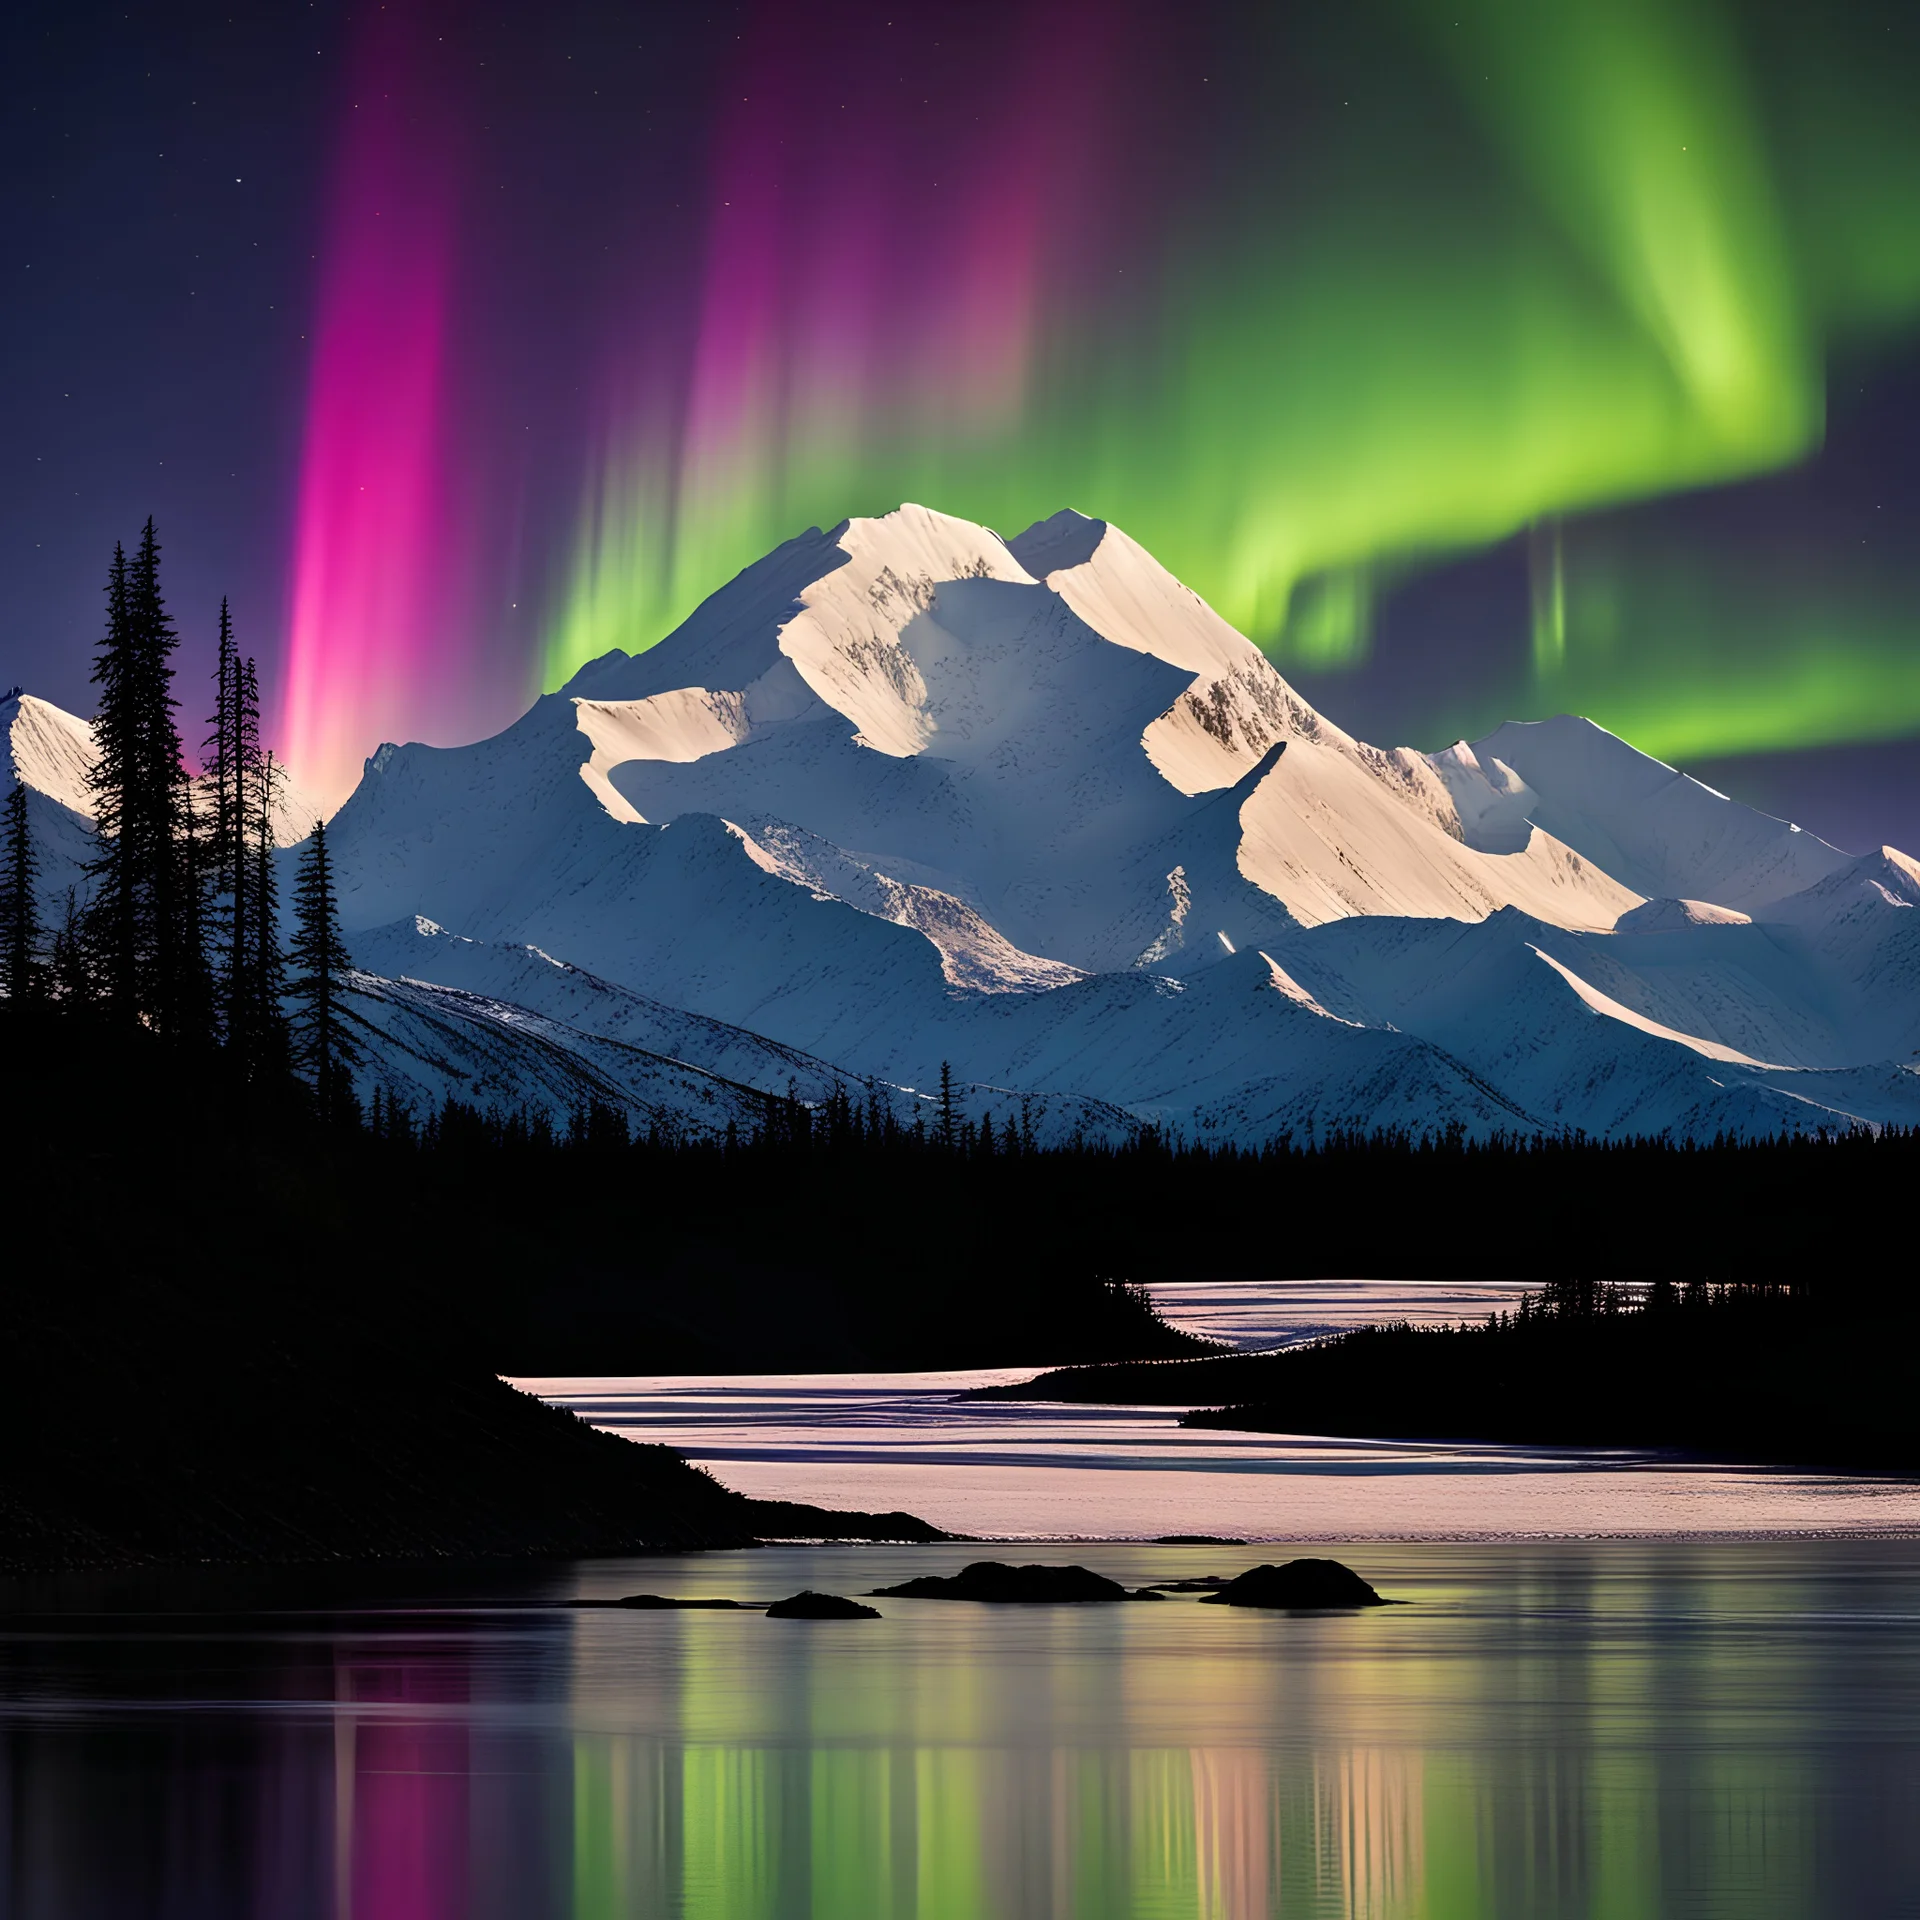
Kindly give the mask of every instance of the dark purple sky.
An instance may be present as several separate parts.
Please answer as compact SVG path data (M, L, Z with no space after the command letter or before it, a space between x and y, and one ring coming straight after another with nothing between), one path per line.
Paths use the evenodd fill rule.
M223 592L293 727L293 627L305 616L319 663L300 681L350 760L389 733L451 739L502 723L561 672L575 633L644 643L667 588L622 621L610 475L668 476L650 563L706 587L780 532L893 503L890 487L998 523L1033 501L1110 514L1223 605L1248 542L1304 556L1264 643L1315 703L1363 737L1428 747L1560 704L1643 716L1689 771L1849 846L1920 841L1920 171L1891 100L1919 98L1913 22L1902 8L1850 8L1841 27L1754 5L1615 48L1646 97L1690 99L1723 149L1734 134L1703 117L1737 77L1764 190L1710 175L1699 205L1741 239L1745 190L1786 236L1750 282L1782 299L1825 426L1718 484L1637 480L1610 506L1542 491L1539 526L1428 538L1419 511L1364 526L1352 553L1288 520L1330 446L1329 490L1355 484L1339 408L1374 454L1382 502L1421 464L1443 497L1455 414L1491 385L1484 339L1449 336L1478 259L1432 269L1432 324L1418 304L1427 238L1502 233L1544 287L1591 285L1597 338L1663 270L1608 228L1610 154L1486 102L1391 10L1071 5L766 7L597 8L562 2L536 9L15 6L0 29L0 561L8 587L0 675L83 713L107 555L155 515L189 676L206 664ZM327 432L397 493L356 522L324 496ZM1565 666L1541 668L1542 525L1565 572ZM1304 623L1323 588L1360 578L1361 623L1328 647ZM1271 340L1238 442L1231 353ZM408 351L433 379L431 418L406 419ZM404 273L437 246L445 258L430 314ZM1492 456L1459 459L1463 498L1501 484ZM402 631L353 629L386 594ZM1551 454L1568 393L1525 443ZM833 380L848 381L844 451L834 450ZM369 326L327 374L320 341ZM1556 50L1521 49L1553 85ZM1302 408L1324 383L1333 424Z

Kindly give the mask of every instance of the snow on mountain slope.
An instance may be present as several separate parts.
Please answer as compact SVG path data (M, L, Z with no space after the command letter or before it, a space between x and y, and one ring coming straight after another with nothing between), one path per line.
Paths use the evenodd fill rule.
M337 825L347 915L365 925L417 911L464 931L488 931L547 889L542 871L564 864L578 875L608 857L603 823L629 827L693 812L791 820L864 859L887 854L897 884L946 892L978 912L983 893L1048 882L1048 861L1079 857L1089 836L1120 845L1129 825L1114 809L1106 748L1111 704L1126 706L1135 733L1176 692L1184 677L1108 648L1026 578L994 535L912 509L864 561L819 535L789 545L715 595L674 638L635 660L601 660L493 742L451 752L383 747ZM1062 805L1013 812L996 766L1019 754L1055 766ZM959 634L924 618L935 563L963 574L945 589L961 617ZM1143 762L1130 784L1136 801L1161 826L1180 804ZM1094 648L1130 662L1120 676L1075 675L1063 657ZM1049 689L1066 726L1028 724ZM837 708L818 700L794 661L832 690ZM1039 848L1021 846L1021 825L1050 829ZM927 705L927 675L948 692L937 715ZM937 758L905 751L939 733ZM1019 948L1019 928L998 927Z
M1716 1041L1693 1036L1681 1029L1666 1025L1637 1011L1609 995L1542 948L1533 947L1534 954L1557 973L1592 1012L1669 1043L1676 1044L1722 1064L1754 1067L1774 1064L1751 1057Z
M1833 1030L1803 1018L1813 1035L1798 1061L1755 1053L1646 1012L1646 975L1616 956L1633 944L1616 935L1568 934L1511 910L1472 926L1425 920L1343 921L1300 934L1285 956L1292 972L1324 1004L1346 1016L1422 1034L1545 1124L1601 1134L1672 1133L1677 1137L1823 1126L1910 1124L1920 1113L1920 1076L1892 1064L1835 1066ZM1796 958L1768 946L1765 929L1735 926L1707 930L1718 938L1749 945L1744 1001L1736 965L1721 1028L1739 1034L1742 1018L1764 1041L1777 1035L1780 1003L1795 1005L1779 983L1795 978ZM1696 1018L1712 991L1696 977L1679 1010ZM1769 987L1765 953L1781 962ZM1690 970L1711 981L1695 950Z
M608 809L628 823L695 811L792 821L897 881L901 863L991 922L1015 947L1080 969L1127 965L1152 937L1123 952L1110 935L1161 915L1167 872L1137 873L1132 855L1193 819L1207 793L1242 777L1278 742L1297 749L1250 799L1246 822L1211 814L1209 830L1229 840L1247 880L1305 920L1381 910L1478 916L1510 902L1575 926L1607 925L1637 899L1538 833L1504 857L1465 844L1446 785L1420 754L1366 748L1312 712L1249 643L1116 528L1062 515L1006 543L967 522L907 507L790 543L725 587L661 644L632 662L609 657L586 668L567 689L590 747L584 778ZM1018 556L1050 571L1036 586Z
M1177 976L1208 966L1223 954L1283 944L1300 926L1280 900L1252 883L1240 866L1241 816L1247 802L1291 746L1277 742L1234 786L1200 797L1191 813L1168 833L1128 854L1124 910L1103 936L1107 950L1129 957L1127 964Z
M541 1017L579 1033L601 1037L660 1056L723 1079L817 1103L839 1090L857 1091L863 1083L829 1063L748 1030L648 998L527 945L495 944L453 935L423 917L356 934L351 950L360 970L398 983L431 984Z
M786 543L711 596L673 635L639 656L610 655L589 665L569 683L568 693L603 703L658 702L675 695L737 695L741 703L741 737L827 706L852 721L858 744L898 758L918 752L934 728L918 669L903 645L903 633L930 606L938 583L985 578L1026 586L1035 584L996 535L971 523L909 504L880 520L850 520L828 534L815 529ZM647 719L670 735L680 722L675 710L663 706Z
M1803 891L1775 903L1764 917L1771 923L1825 929L1876 925L1889 912L1897 914L1920 906L1920 863L1890 846L1846 861Z
M369 758L361 781L329 825L329 844L337 870L343 927L350 931L420 914L459 931L485 936L501 931L519 938L510 922L522 898L535 907L553 891L570 892L622 852L622 829L579 777L590 745L576 728L573 702L548 695L499 736L461 748L384 744Z
M558 1124L596 1100L617 1107L635 1124L702 1136L723 1135L729 1122L750 1133L764 1108L762 1094L714 1074L488 997L455 989L355 972L346 1009L366 1058L356 1078L364 1099L376 1090L424 1115L451 1097L484 1108L544 1113Z
M63 896L68 886L82 884L81 868L96 855L92 834L93 798L88 782L98 756L91 723L33 695L19 694L0 701L0 763L9 777L20 781L58 812L37 810L32 817L41 834L42 892ZM275 843L285 848L306 839L322 810L283 773L274 815ZM199 784L196 780L196 812L200 804Z
M948 990L939 950L916 931L877 918L788 878L745 831L711 815L688 814L662 827L612 828L618 842L600 859L581 858L541 888L521 891L510 906L469 923L476 937L532 943L625 986L837 1060L872 1021L939 1001Z
M1290 747L1243 813L1239 863L1245 876L1306 924L1351 913L1424 913L1475 919L1508 903L1564 925L1607 926L1637 898L1546 837L1523 830L1498 847L1481 847L1463 834L1450 785L1425 757L1405 749L1386 752L1357 741L1306 705L1255 647L1118 528L1062 513L1010 541L1013 552L1099 634L1197 675L1193 684L1146 730L1142 744L1155 767L1181 792L1198 793L1234 784L1281 741Z
M903 625L889 660L911 675L924 742L912 755L880 755L863 747L845 719L820 718L756 736L737 749L687 764L637 760L611 770L609 781L638 812L653 820L694 809L790 820L893 877L933 885L986 916L1015 946L1079 968L1119 962L1093 944L1120 909L1119 866L1130 847L1167 831L1192 805L1159 777L1133 743L1187 682L1179 670L1107 644L1045 588L983 577L949 582Z
M88 783L97 754L90 724L35 696L19 694L0 702L0 731L7 773L75 814L91 819L92 801Z
M1085 976L1079 969L1018 950L974 910L948 892L883 872L871 861L853 856L818 836L769 817L751 821L748 846L774 872L812 890L923 934L940 953L943 973L950 986L982 992L1036 992L1067 984Z
M1623 915L1615 924L1615 933L1642 933L1675 932L1710 926L1751 925L1753 916L1707 902L1687 899L1651 900Z
M1255 1140L1263 1129L1375 1122L1604 1131L1779 1126L1790 1116L1904 1113L1920 965L1898 856L1871 871L1572 720L1515 728L1432 757L1358 742L1302 702L1262 655L1115 527L1061 513L1012 538L916 506L791 540L724 586L654 649L596 660L495 739L457 750L383 746L332 827L345 923L366 964L467 995L458 1030L498 1047L534 1031L582 1072L611 1073L578 1035L761 1086L782 1067L927 1089L944 1063L998 1099L1033 1094ZM663 1038L663 1005L681 1010L687 1048Z
M1241 1084L1255 1076L1267 1084L1252 1114L1260 1126L1363 1124L1371 1111L1414 1125L1457 1120L1476 1134L1528 1125L1528 1118L1420 1039L1333 1019L1278 965L1254 951L1223 961L1183 983L1137 971L1099 976L1049 991L984 993L952 991L917 941L918 963L855 987L852 955L833 992L778 994L753 1008L754 1034L674 1011L536 950L457 938L417 920L352 937L357 961L409 981L430 980L493 1005L521 1006L574 1029L608 1036L776 1091L791 1079L805 1099L827 1092L825 1054L848 1074L924 1091L937 1085L943 1061L971 1088L1043 1096L1043 1112L1075 1099L1094 1103L1093 1120L1124 1110L1234 1136ZM701 959L738 945L781 944L783 926L750 881L744 917L717 888L696 907L639 917L656 932L651 971L711 1005L726 988L701 972ZM699 879L699 849L738 847L754 879L811 908L858 920L844 902L820 900L753 865L753 844L737 829L689 815L660 832L662 844L690 832L700 836L686 862ZM698 959L663 943L663 920L699 942ZM869 920L867 925L905 942L910 936Z
M1849 857L1798 827L1748 808L1659 762L1587 720L1566 716L1535 722L1508 722L1469 749L1462 744L1433 759L1466 819L1473 818L1480 844L1495 844L1527 821L1547 831L1634 891L1651 898L1687 898L1750 912L1804 889L1846 865Z
M1861 1058L1828 982L1815 965L1768 929L1736 921L1722 924L1637 926L1608 935L1574 934L1541 926L1531 934L1533 945L1597 991L1655 1025L1756 1060L1803 1068L1825 1068L1852 1064Z
M1534 830L1514 852L1485 852L1449 835L1443 785L1421 757L1404 750L1389 756L1366 748L1359 754L1309 738L1291 746L1244 805L1239 865L1249 880L1285 903L1296 919L1310 925L1352 915L1414 915L1473 921L1512 905L1542 920L1575 927L1609 927L1640 898L1546 832Z
M1121 530L1066 509L1008 542L1014 556L1095 631L1116 644L1153 656L1198 677L1146 730L1143 741L1149 759L1172 786L1190 794L1232 785L1276 742L1300 733L1310 714L1264 655Z
M363 944L389 961L409 959L408 937L430 951L434 967L507 982L525 998L355 970L348 1010L364 1055L355 1079L364 1102L379 1094L425 1116L450 1097L482 1107L544 1114L558 1127L596 1100L622 1110L632 1126L714 1138L732 1124L749 1134L760 1120L767 1095L815 1104L840 1091L866 1110L876 1103L907 1127L934 1124L937 1080L921 1089L861 1081L807 1055L634 996L527 948L507 949L460 941L425 922L410 929L385 929ZM963 1116L1019 1127L1046 1145L1077 1136L1119 1142L1137 1128L1137 1117L1114 1104L1069 1093L1030 1093L962 1078L953 1081L953 1099Z
M948 1030L940 1038L958 1058L1010 1070L1005 1081L955 1075L955 1100L967 1116L1030 1129L1041 1142L1123 1138L1144 1119L1193 1137L1260 1143L1286 1131L1300 1137L1338 1127L1400 1125L1418 1131L1457 1120L1472 1134L1535 1131L1533 1120L1442 1050L1408 1036L1346 1027L1354 1043L1344 1054L1303 1045L1286 1012L1340 1027L1307 1005L1263 956L1244 956L1262 964L1203 984L1224 1002L1257 994L1252 1074L1235 1067L1222 1048L1188 1051L1195 1026L1219 1037L1247 1029L1244 1008L1226 1023L1189 988L1132 974L1087 981L1055 1032L1036 1037L1017 1016L996 1035ZM556 1126L595 1099L620 1108L633 1125L712 1137L732 1123L750 1132L769 1093L817 1100L841 1084L861 1102L877 1099L907 1125L933 1123L937 1070L915 1084L857 1083L828 1066L739 1033L718 1043L756 1077L747 1082L493 994L357 973L348 1007L366 1055L357 1078L363 1100L378 1091L425 1114L450 1096L484 1107L545 1112ZM1628 1110L1633 1132L1670 1111L1675 1130L1852 1124L1858 1118L1920 1122L1920 1072L1891 1068L1777 1076L1773 1083L1671 1085L1665 1107ZM568 1001L597 1024L620 995L539 957L482 949L476 968L514 971L533 999ZM1087 1078L1155 1078L1172 1071L1164 1100L1121 1102L1076 1090ZM678 1037L712 1045L723 1032L719 1022L689 1022ZM1279 1048L1263 1044L1260 1014L1278 1018ZM655 1008L635 1018L638 1029L671 1019L672 1009ZM1141 1004L1160 1007L1165 1024L1139 1018ZM1015 1000L974 1003L1019 1014ZM1124 1059L1104 1043L1124 1032Z
M0 759L9 782L18 781L27 788L28 830L38 861L36 899L43 925L58 926L70 888L84 898L87 885L85 867L96 855L88 779L96 754L89 724L32 695L14 695L0 702Z
M1809 957L1839 1002L1852 1060L1911 1059L1920 1054L1920 863L1894 849L1885 847L1852 861L1800 893L1766 908L1764 917L1773 935Z
M633 994L644 982L647 1002L665 1001L837 1063L862 1077L884 1072L896 1053L887 1035L932 1030L955 991L948 970L993 973L992 989L1005 993L1025 968L1049 984L1078 976L1018 953L952 903L953 922L933 927L934 937L860 909L816 887L804 836L774 824L771 850L741 828L711 816L688 814L663 827L607 828L616 838L601 865L573 860L551 892L527 896L527 912L486 912L474 921L485 942L531 944ZM362 965L550 1006L517 976L476 972L473 947L448 939L396 942L390 929L349 931L348 944ZM912 1081L936 1081L941 1054L916 1056ZM597 1026L615 1017L575 1008L567 1013ZM908 907L931 919L939 897L923 897Z
M879 1079L924 1088L936 1084L943 1061L969 1082L1057 1096L1071 1092L1169 1125L1257 1142L1275 1126L1369 1124L1369 1113L1423 1126L1457 1121L1474 1134L1530 1128L1530 1118L1422 1038L1349 1024L1328 1014L1281 968L1261 953L1226 956L1182 981L1138 971L1103 974L1041 994L951 994L915 1013L876 1019L836 1057ZM1250 1081L1265 1085L1252 1122L1263 1131L1241 1130L1233 1118Z

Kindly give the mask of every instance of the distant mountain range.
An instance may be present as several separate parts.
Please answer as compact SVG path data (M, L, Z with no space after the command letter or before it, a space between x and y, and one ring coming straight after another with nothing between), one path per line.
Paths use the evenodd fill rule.
M1114 1135L1148 1120L1200 1138L1249 1142L1357 1125L1696 1136L1920 1119L1920 863L1888 847L1856 857L1705 787L1577 717L1515 724L1433 755L1357 742L1304 702L1259 651L1116 527L1064 512L1008 541L972 523L913 506L789 541L725 586L655 648L597 659L498 736L460 749L382 745L330 829L370 1046L363 1090L567 1109L599 1096L648 1121L707 1129L753 1118L766 1091L817 1100L839 1086L911 1110L950 1064L970 1113ZM87 725L26 696L0 708L12 771L31 787L52 900L86 850Z

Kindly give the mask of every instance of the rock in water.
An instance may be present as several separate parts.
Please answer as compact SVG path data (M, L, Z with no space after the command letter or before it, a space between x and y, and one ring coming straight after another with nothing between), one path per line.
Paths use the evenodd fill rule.
M866 1619L882 1617L879 1611L850 1598L806 1590L773 1604L766 1609L768 1618L827 1619Z
M600 1606L633 1610L750 1610L746 1603L726 1598L681 1598L642 1593L604 1601L587 1600L573 1602L575 1606L587 1607Z
M1302 1557L1278 1566L1267 1563L1251 1569L1204 1597L1202 1603L1274 1609L1311 1609L1344 1608L1387 1604L1371 1585L1341 1563L1328 1559Z
M1052 1567L1041 1565L1014 1566L991 1561L972 1564L956 1577L925 1576L888 1588L873 1590L877 1596L1025 1604L1122 1602L1132 1598L1124 1587L1081 1566Z

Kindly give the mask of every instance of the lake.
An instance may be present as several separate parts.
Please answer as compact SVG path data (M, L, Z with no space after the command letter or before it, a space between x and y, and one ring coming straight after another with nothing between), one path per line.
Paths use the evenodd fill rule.
M1073 1545L1001 1547L1002 1555L1079 1561L1128 1584L1240 1570L1287 1547L1154 1545L1138 1535L1179 1530L1323 1541L1402 1605L1348 1614L1261 1615L1194 1601L1011 1610L882 1598L874 1622L772 1621L757 1614L576 1611L567 1602L643 1591L767 1601L806 1587L851 1594L984 1556L982 1545L818 1546L534 1567L243 1574L205 1570L0 1584L0 1911L10 1920L1114 1920L1864 1920L1920 1913L1920 1501L1911 1482L1784 1473L1661 1456L1182 1433L1166 1412L956 1400L973 1375L541 1383L612 1427L685 1443L733 1484L841 1503L908 1507L985 1534L1079 1534ZM1324 1285L1315 1292L1196 1291L1171 1304L1192 1323L1253 1346L1351 1322L1384 1296ZM1483 1313L1484 1298L1413 1294L1408 1316Z
M1731 1462L1634 1451L1423 1443L1181 1429L1176 1408L968 1400L969 1388L1021 1381L1052 1357L1039 1354L1033 1367L954 1373L531 1379L519 1383L613 1431L674 1446L752 1495L876 1511L908 1510L952 1531L1000 1539L1108 1539L1202 1532L1273 1541L1590 1536L1704 1537L1754 1534L1920 1532L1920 1486L1911 1480L1755 1469ZM1322 1280L1158 1287L1155 1302L1173 1322L1247 1350L1282 1345L1378 1320L1444 1325L1518 1305L1517 1285Z
M767 1599L808 1585L845 1592L959 1565L977 1548L792 1548L417 1582L177 1580L115 1584L120 1605L253 1608L8 1625L0 1634L0 1886L13 1919L527 1920L686 1916L709 1920L1160 1920L1310 1916L1850 1920L1920 1912L1920 1550L1911 1541L1737 1541L1357 1544L1342 1555L1405 1605L1350 1615L1259 1615L1181 1600L1106 1608L999 1609L884 1599L879 1622L784 1622L753 1615L567 1612L552 1601L641 1590ZM1074 1556L1129 1583L1245 1565L1246 1550L1103 1545Z

